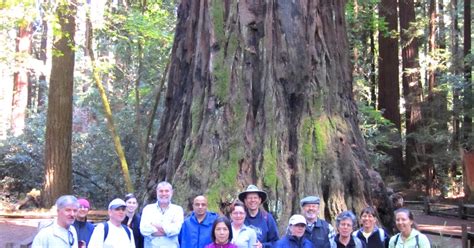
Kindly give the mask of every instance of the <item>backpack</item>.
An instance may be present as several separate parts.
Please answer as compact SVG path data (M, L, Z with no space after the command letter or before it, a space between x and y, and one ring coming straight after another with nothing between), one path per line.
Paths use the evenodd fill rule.
M415 236L416 242L416 244L414 248L419 248L419 235L417 235ZM394 242L394 246L395 248L398 242L399 236L400 238L400 233L398 234L397 235Z
M108 235L109 228L108 223L109 222L104 222L104 238L103 240L105 241ZM131 233L129 229L125 224L121 224L121 225L125 230L128 236L129 240L131 240Z

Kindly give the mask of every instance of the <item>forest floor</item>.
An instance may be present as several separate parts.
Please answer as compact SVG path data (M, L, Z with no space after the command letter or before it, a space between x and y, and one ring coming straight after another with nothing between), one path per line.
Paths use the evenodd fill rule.
M430 240L438 247L447 247L452 248L461 247L461 239L451 237L451 235L461 235L461 225L464 224L468 225L469 227L474 224L474 220L464 220L452 217L447 217L429 216L415 211L415 218L421 231L428 231L441 234L441 236L437 235L429 235ZM5 244L10 242L19 243L24 243L21 241L28 241L36 232L38 224L42 221L49 221L41 216L35 217L34 214L29 213L25 218L20 218L16 217L14 218L5 216L0 211L0 248L5 247Z

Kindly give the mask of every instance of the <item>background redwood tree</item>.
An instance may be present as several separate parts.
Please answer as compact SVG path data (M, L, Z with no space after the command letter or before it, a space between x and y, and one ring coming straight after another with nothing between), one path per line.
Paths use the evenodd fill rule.
M71 150L72 128L73 92L74 68L74 47L75 21L76 3L72 0L67 1L61 1L56 11L60 28L60 31L56 33L61 37L55 37L55 41L53 45L54 50L53 54L48 99L47 122L45 142L45 175L43 199L44 206L48 207L52 206L58 196L72 192L72 169Z
M237 193L249 184L254 183L268 191L270 200L266 206L284 221L293 213L299 211L298 200L308 194L320 195L325 216L331 218L344 209L359 210L369 204L376 204L383 216L391 215L383 183L367 162L365 145L357 124L357 110L353 99L351 69L344 15L345 1L294 1L280 0L264 1L182 0L178 10L178 21L172 54L164 112L153 153L148 188L153 199L153 185L162 180L171 181L176 187L175 199L183 205L196 194L206 193L209 197L210 207L215 209L236 198Z

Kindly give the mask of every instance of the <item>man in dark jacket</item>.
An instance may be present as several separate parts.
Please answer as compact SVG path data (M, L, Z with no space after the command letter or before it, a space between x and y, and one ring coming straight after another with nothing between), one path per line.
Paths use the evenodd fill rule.
M180 231L179 238L180 247L193 248L203 248L208 244L212 243L211 236L213 222L219 216L215 213L207 211L208 203L206 197L201 195L194 198L193 203L193 211L190 216L185 219Z
M304 216L298 214L292 216L289 221L288 232L290 233L283 237L276 243L275 248L314 248L313 244L308 239L304 237L306 225L306 220Z
M314 247L323 248L330 248L330 239L335 236L335 231L333 227L327 222L319 218L318 218L320 210L319 208L320 204L320 198L317 196L309 196L302 199L300 203L302 209L302 213L306 219L307 224L306 226L305 237L312 242Z
M79 204L79 209L74 222L73 225L75 227L78 237L79 242L79 246L87 247L88 244L91 236L94 229L94 225L91 223L87 221L87 216L90 209L90 205L87 199L81 198L77 200Z
M256 185L249 185L246 190L238 195L239 200L243 202L246 208L247 213L246 218L244 222L245 225L255 230L257 237L257 243L255 248L269 247L273 247L274 243L279 239L278 231L276 222L272 215L264 210L261 206L267 199L267 193L258 189Z

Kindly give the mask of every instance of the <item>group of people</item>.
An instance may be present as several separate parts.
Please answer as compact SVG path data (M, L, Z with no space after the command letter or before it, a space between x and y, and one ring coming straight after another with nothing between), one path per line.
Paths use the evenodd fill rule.
M139 248L143 247L190 248L264 248L268 247L285 248L412 248L430 248L430 243L427 237L416 230L412 213L407 209L399 209L395 211L396 226L400 232L390 238L387 232L382 228L377 226L377 214L371 206L363 209L360 215L361 228L354 231L357 224L357 217L350 211L344 211L336 217L336 228L318 217L320 210L320 198L316 196L307 196L300 201L301 213L290 217L285 234L280 237L278 231L277 224L271 213L265 211L261 206L267 199L267 193L252 185L238 195L238 199L230 207L228 216L221 216L208 210L208 203L206 197L201 195L194 198L192 205L193 211L185 219L183 208L171 202L173 191L172 185L167 182L161 182L156 186L157 202L145 206L141 215L137 213L138 204L136 197L131 194L127 195L124 200L118 198L111 201L108 207L109 220L95 226L86 220L90 205L86 199L77 199L72 195L61 196L56 202L58 216L56 220L40 230L33 242L32 247L88 247L95 248L124 247Z

